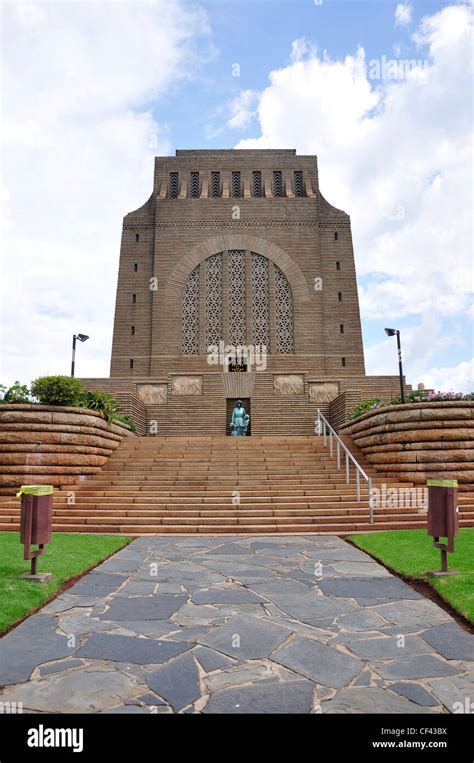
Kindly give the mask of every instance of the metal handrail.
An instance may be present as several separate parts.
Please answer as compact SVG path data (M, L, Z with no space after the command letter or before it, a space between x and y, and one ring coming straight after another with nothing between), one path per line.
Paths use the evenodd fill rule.
M330 455L333 456L333 437L335 438L337 446L337 469L341 470L341 447L345 454L346 485L350 483L350 460L354 465L355 469L357 501L360 502L360 475L368 482L369 498L369 522L374 523L373 508L373 502L372 479L362 468L338 435L318 408L317 413L315 432L319 436L323 435L323 443L326 448L327 434L327 430L329 434L329 441Z

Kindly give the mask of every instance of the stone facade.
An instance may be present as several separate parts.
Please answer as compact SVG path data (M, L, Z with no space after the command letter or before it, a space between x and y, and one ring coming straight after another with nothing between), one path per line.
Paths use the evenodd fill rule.
M216 433L224 433L228 364L224 357L227 345L266 348L265 360L245 369L256 374L252 412L258 428L251 431L261 433L271 405L281 421L289 420L288 434L311 433L317 402L329 413L329 404L342 390L343 379L351 389L364 389L366 380L350 219L347 213L330 205L320 192L316 156L298 156L294 150L178 150L175 157L156 157L153 191L145 205L124 217L118 279L110 380L85 380L86 384L123 392L126 385L146 408L145 420L158 420L158 434L187 434L186 423L198 405L204 422ZM375 385L382 395L397 389L397 377L382 377L380 389L374 376ZM297 399L301 409L294 419L292 407ZM208 347L214 347L217 360L212 361ZM179 398L181 413L173 408Z

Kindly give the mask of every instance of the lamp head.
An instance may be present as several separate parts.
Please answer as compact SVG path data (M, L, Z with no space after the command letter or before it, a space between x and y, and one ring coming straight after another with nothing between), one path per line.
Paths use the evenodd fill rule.
M399 333L397 329L389 328L384 328L385 332L387 335L388 336L393 336Z
M90 336L82 334L77 334L77 339L82 342L88 341L89 337Z

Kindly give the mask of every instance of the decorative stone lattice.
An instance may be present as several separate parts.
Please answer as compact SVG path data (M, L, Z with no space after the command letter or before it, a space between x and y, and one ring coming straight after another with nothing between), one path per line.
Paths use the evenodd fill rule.
M200 183L199 172L191 172L191 181L190 186L191 198L199 198Z
M252 253L252 306L253 328L253 343L256 345L265 345L268 352L270 349L269 312L269 263L268 259L258 254Z
M193 271L190 276L183 292L182 315L182 354L199 354L199 285L200 279L198 265Z
M245 252L240 250L229 251L229 339L230 343L237 346L245 344L246 338L246 287L245 264Z
M291 288L283 272L276 266L274 266L275 278L276 312L276 349L277 353L294 353L293 308L293 302Z
M270 353L270 326L272 320L275 324L276 344L274 352L285 354L294 353L294 318L292 290L286 277L279 267L273 265L275 277L275 312L270 316L269 281L270 261L262 255L251 253L251 294L247 288L246 252L242 250L230 250L228 257L228 279L229 289L228 312L229 336L224 338L223 262L223 252L213 255L205 260L205 346L218 345L222 339L236 346L251 342L255 345L264 345ZM199 354L200 292L200 266L191 273L183 293L182 354ZM247 302L251 312L251 326L247 326Z
M218 345L223 338L223 291L222 266L223 258L221 252L208 258L205 262L206 306L206 347L213 345Z

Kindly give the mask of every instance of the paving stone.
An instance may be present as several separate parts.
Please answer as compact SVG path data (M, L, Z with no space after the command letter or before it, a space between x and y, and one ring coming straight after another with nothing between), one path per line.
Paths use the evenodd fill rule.
M90 667L80 671L74 671L63 674L56 674L40 680L5 689L0 695L4 701L17 702L22 702L25 709L50 713L94 713L116 705L124 699L137 693L137 685L133 679L115 670L100 670Z
M251 549L244 546L239 546L231 544L226 544L215 547L207 552L206 556L219 555L219 556L248 555L253 555L254 553Z
M112 588L124 583L128 578L128 576L124 574L113 574L101 572L96 568L83 578L97 586L101 587Z
M289 580L279 579L269 582L257 583L251 586L253 590L261 594L270 599L276 595L281 598L286 597L284 596L290 597L295 594L308 594L311 590L308 584L295 580Z
M122 587L115 595L120 597L127 596L148 596L153 594L156 587L157 587L157 583L153 581L135 581L133 580ZM164 591L160 591L160 593L167 593Z
M191 601L196 605L205 604L217 605L218 604L243 604L255 602L260 604L263 601L261 597L245 588L233 588L211 589L204 591L193 592Z
M166 620L134 621L121 620L118 624L121 628L134 633L152 638L157 638L172 633L177 630L179 626Z
M363 597L385 597L393 600L402 599L421 599L420 595L405 583L397 578L391 576L387 578L368 579L357 577L344 579L340 578L320 581L319 585L322 591L327 595L350 598Z
M191 603L186 603L180 609L173 618L174 622L183 627L201 625L208 625L223 616L220 610L215 607L204 605L199 605Z
M395 603L384 604L376 607L373 611L380 615L390 622L396 625L410 626L415 624L426 627L452 621L451 617L439 607L431 601L421 599L417 601L402 600Z
M342 615L337 618L337 623L343 630L364 631L369 631L383 627L387 623L384 619L374 612L362 609L350 613Z
M171 660L148 675L147 680L148 686L171 705L175 711L179 711L199 698L201 693L198 670L191 653L189 652Z
M209 632L212 626L206 625L200 625L196 626L186 627L179 630L176 630L168 634L166 638L171 640L182 641L195 642L197 638L204 635Z
M378 687L349 687L340 690L334 698L323 702L321 706L323 714L371 714L375 712L382 714L414 714L434 712L415 704L402 697Z
M231 688L217 692L211 696L203 712L208 714L301 714L310 712L314 686L310 681L302 680L281 682L275 680L244 687Z
M287 547L279 545L274 546L263 549L255 549L255 554L257 558L264 556L270 556L274 558L278 557L287 560L292 563L297 561L298 563L304 561L304 557L301 552L301 548L297 546Z
M380 633L386 635L411 635L416 633L422 635L424 630L422 626L415 624L410 625L397 625L387 626L380 628Z
M160 582L158 592L161 594L177 594L182 593L182 588L181 583L177 582L176 583L168 582Z
M39 667L41 677L68 670L72 668L84 666L84 661L80 659L66 659L64 660L59 660L46 665L43 665Z
M141 701L150 706L159 706L165 704L163 700L155 694L151 693L147 693L140 696L136 699Z
M71 595L68 593L64 593L59 596L43 607L40 611L40 615L46 615L55 614L76 608L89 608L104 603L104 595L98 596L87 596Z
M356 686L369 686L371 682L372 678L372 674L369 670L365 670L356 678L353 685Z
M71 648L65 635L56 634L54 619L37 613L24 621L0 640L0 685L5 685L24 682L28 679L35 667L43 663L72 655L80 645Z
M387 604L393 604L393 597L354 597L355 601L362 607L371 608L382 605Z
M264 663L261 661L253 661L246 663L240 663L239 665L224 669L206 678L205 682L208 692L211 693L234 686L262 681L267 681L277 679L277 674L273 671L271 664Z
M453 622L433 627L423 632L422 638L444 657L449 660L474 660L474 636L464 630L455 622Z
M474 674L466 676L456 676L448 678L437 678L428 681L433 693L450 712L458 714L463 713L474 714Z
M131 662L141 665L161 663L190 648L191 644L184 642L179 643L168 641L124 636L99 634L92 634L76 655L92 659Z
M314 681L333 688L339 688L348 684L363 668L363 662L331 647L312 639L302 638L297 636L271 654L271 659L298 673Z
M390 684L388 687L390 691L394 691L417 704L425 707L436 706L440 703L425 689L418 683L404 683L403 682Z
M265 658L277 647L284 642L291 632L288 628L270 622L264 619L260 619L250 616L238 616L232 617L223 625L214 629L208 634L197 639L198 643L215 649L239 660Z
M376 577L391 577L391 573L379 564L367 561L366 562L360 561L362 562L341 562L331 563L332 569L339 575L361 576Z
M288 596L281 597L276 594L272 596L272 601L282 610L293 617L309 624L316 624L324 618L330 617L334 618L339 615L353 612L357 607L350 601L323 596L319 596L310 592L309 594Z
M116 707L112 708L101 711L101 714L150 714L150 709L146 707L142 707L137 705L123 705Z
M348 544L344 544L340 547L326 547L322 546L317 548L313 548L305 549L305 554L315 560L320 560L328 563L339 562L373 562L370 556L359 550L349 546ZM305 570L309 567L307 563L304 568Z
M408 636L404 637L404 646L399 645L403 642L395 636L391 637L375 638L355 641L349 644L349 649L355 654L362 659L379 660L387 660L403 658L407 656L427 654L433 651L423 640L416 636Z
M131 620L163 620L168 618L181 608L187 599L186 595L157 594L152 597L117 598L111 601L111 606L100 618L110 621Z
M459 669L453 666L433 655L423 655L408 657L393 661L389 663L377 666L376 670L382 677L387 679L391 678L395 679L400 678L420 678L440 676L449 676L459 673Z
M381 635L379 631L341 631L327 642L332 646L340 644L346 644L350 645L351 642L365 641L367 639L379 639Z
M118 558L116 555L100 565L95 569L101 572L114 574L118 573L119 574L134 573L139 565L142 558L136 559L134 557Z
M193 655L195 656L205 672L210 673L214 671L234 665L234 661L230 658L210 648L202 646L198 646L193 649Z
M74 614L62 616L57 626L66 635L76 635L89 634L93 632L100 632L112 630L116 627L114 623L101 621L100 619L85 615L86 614Z
M82 596L105 597L115 592L124 581L123 579L116 576L109 576L115 579L116 583L112 583L107 586L102 584L100 585L95 584L93 580L91 580L89 576L86 576L76 584L67 590L67 594L71 596Z

